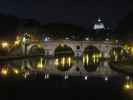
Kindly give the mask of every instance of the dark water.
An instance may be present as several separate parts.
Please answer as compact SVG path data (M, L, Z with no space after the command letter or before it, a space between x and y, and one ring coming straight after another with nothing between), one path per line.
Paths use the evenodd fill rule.
M14 80L10 81L6 80L1 81L0 86L1 95L4 97L15 98L19 100L32 99L42 100L42 98L45 99L63 99L67 100L71 99L76 100L76 99L85 100L132 100L126 93L122 88L122 79L119 77L114 77L110 78L108 82L105 82L104 80L97 77L95 77L91 78L86 81L81 79L82 78L76 77L72 78L68 80L64 80L60 78L62 77L55 76L55 77L48 80L43 80L41 81L37 79L33 81L25 81L20 80L18 81Z
M126 75L121 75L121 74L117 76L109 76L108 80L105 80L104 78L97 76L89 77L86 81L83 76L72 76L68 78L70 79L65 80L63 76L55 75L50 75L50 78L48 79L44 79L44 73L39 73L37 74L32 74L27 78L26 79L21 76L16 78L17 77L12 76L6 77L1 77L0 86L0 94L1 98L11 99L11 98L19 100L23 100L27 99L32 100L32 99L41 100L50 100L48 99L56 100L60 99L61 100L70 100L70 99L74 100L78 99L79 100L133 100L131 95L133 90L125 90L124 87L126 81L125 78ZM2 63L1 66L6 65L11 66L9 67L16 66L21 66L22 62L23 61L8 61ZM33 66L34 66L36 62L35 61L37 60L34 60L30 61ZM30 80L32 81L27 81Z

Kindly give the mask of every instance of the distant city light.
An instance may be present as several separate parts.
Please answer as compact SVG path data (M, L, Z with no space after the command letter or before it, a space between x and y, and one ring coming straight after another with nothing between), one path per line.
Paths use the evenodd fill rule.
M1 73L1 74L6 76L8 73L8 69L6 68L2 68Z
M2 42L1 44L2 48L8 48L9 47L9 43L7 42Z
M17 69L13 69L13 70L15 74L19 74L19 70Z

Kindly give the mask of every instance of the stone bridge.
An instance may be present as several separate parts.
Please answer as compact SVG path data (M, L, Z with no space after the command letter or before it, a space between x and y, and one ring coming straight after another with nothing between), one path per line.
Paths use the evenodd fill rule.
M81 55L82 55L85 48L89 46L93 46L97 48L103 55L106 59L107 58L110 57L109 53L112 48L117 47L123 47L120 45L116 44L109 41L79 41L63 40L55 40L51 41L45 42L36 43L32 43L28 46L27 47L27 54L28 54L33 46L41 47L44 48L46 56L47 55L52 55L53 57L55 49L60 45L61 45L63 44L68 46L72 48L75 54L75 56L76 56L78 52L77 47L80 47L80 49L79 49L81 53Z

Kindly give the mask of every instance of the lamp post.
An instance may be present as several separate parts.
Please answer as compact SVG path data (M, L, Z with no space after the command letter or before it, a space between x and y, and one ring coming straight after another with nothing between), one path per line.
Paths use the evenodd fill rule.
M30 40L31 38L29 34L25 33L22 39L23 47L23 52L26 57L27 54L27 47L30 42Z

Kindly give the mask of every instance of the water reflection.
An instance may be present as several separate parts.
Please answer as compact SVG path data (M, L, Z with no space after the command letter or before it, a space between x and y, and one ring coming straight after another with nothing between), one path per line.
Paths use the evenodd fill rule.
M102 53L95 47L93 46L89 46L86 48L85 49L83 53L83 64L84 68L88 71L95 71L99 65L102 57Z
M1 64L0 72L1 76L6 77L6 76L15 75L19 75L20 73L20 69L14 68L16 67L11 67L10 64L5 65L7 64L3 64L2 66Z
M31 68L33 69L42 70L44 69L46 64L46 60L42 57L35 57L37 58L33 58L29 59L29 63Z
M45 59L41 58L40 59L37 63L37 68L42 69L44 67L43 60Z
M62 56L60 57L55 58L55 64L56 68L62 71L66 71L70 69L72 67L73 63L73 58L69 56L64 56L66 57Z
M108 63L108 60L101 60L101 55L99 54L94 54L90 56L89 54L85 54L83 57L83 63L81 58L77 60L75 59L71 56L64 56L48 59L43 58L45 57L34 57L34 58L18 60L6 62L3 64L1 64L0 69L1 74L5 76L8 75L12 74L15 75L34 72L38 72L38 71L42 72L46 74L51 74L53 70L58 72L58 71L54 69L58 69L64 73L67 72L67 75L71 74L74 75L86 75L90 74L87 72L93 72L97 74L97 75L101 75L105 77L106 76L114 75L118 73L117 70L113 69L112 68ZM79 70L76 70L77 62L80 66L79 67ZM72 70L68 70L71 69L72 67ZM106 79L107 81L107 78Z
M66 45L62 44L61 44L58 46L57 47L54 52L55 56L54 54L55 59L54 63L56 68L61 71L67 71L71 68L74 63L74 52L72 48Z
M110 57L111 62L121 62L126 59L127 55L126 51L122 48L120 47L115 47L117 48L112 48L111 52L110 50L111 59Z
M33 80L39 79L44 80L49 79L47 80L53 79L51 73L43 73L43 69L44 71L46 67L49 67L48 65L48 61L45 58L41 57L35 57L37 58L26 59L13 61L7 62L3 64L1 64L0 69L1 76L5 78L5 77L10 76L19 76L20 79L20 76L27 80ZM91 57L88 55L84 55L83 60L83 63L82 60L82 59L80 59L83 65L85 65L86 62L87 68L95 67L100 69L99 73L103 73L101 72L105 73L100 76L99 74L98 78L100 77L101 78L102 76L102 79L105 83L110 85L112 80L114 79L110 79L115 75L113 73L108 73L111 71L107 69L111 67L106 63L109 61L105 61L101 60L100 61L101 55L98 56L98 54L93 54ZM120 79L114 80L118 86L123 86L120 88L124 89L120 91L132 91L133 89L133 79L131 77L127 76L125 80L125 77L127 75L118 73L119 78L120 76L122 81L118 82L119 80ZM55 67L55 65L57 66L61 64L64 70L65 67L70 69L75 63L73 63L74 58L70 56L62 56L61 58L52 58L53 63L53 66L49 66L51 67ZM88 81L92 81L94 80L90 79L90 73L86 74L88 75L83 76L83 80L80 76L79 79L87 82ZM60 77L64 80L72 80L71 75L68 74L70 73L66 73L65 76ZM32 74L31 75L31 70L34 69L36 70L36 73ZM98 72L94 69L93 71L96 73ZM117 72L116 71L112 69L113 72ZM97 80L95 84L99 84L97 82ZM20 67L24 67L24 69L22 68ZM92 60L96 59L95 60L95 61ZM29 65L30 67L30 68L28 67ZM81 67L85 67L83 66L81 66ZM90 70L89 68L89 70L88 73ZM95 55L95 57L93 56ZM50 58L49 60L51 60ZM38 71L39 69L39 73ZM53 60L54 59L54 62ZM112 74L112 77L111 75Z
M133 79L131 77L127 76L124 82L124 89L127 90L133 90Z

